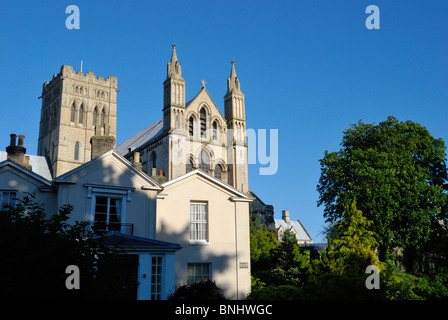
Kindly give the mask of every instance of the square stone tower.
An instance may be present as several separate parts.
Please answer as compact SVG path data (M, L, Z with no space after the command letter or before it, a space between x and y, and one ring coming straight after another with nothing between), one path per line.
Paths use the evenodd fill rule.
M108 124L110 136L116 138L117 108L117 77L111 76L107 78L96 76L90 71L85 74L81 72L75 72L71 66L63 65L59 74L54 75L52 80L43 84L41 116L38 145L38 155L46 157L51 165L53 177L59 176L73 169L82 164L91 160L91 139L94 134L94 127L98 124L102 126Z

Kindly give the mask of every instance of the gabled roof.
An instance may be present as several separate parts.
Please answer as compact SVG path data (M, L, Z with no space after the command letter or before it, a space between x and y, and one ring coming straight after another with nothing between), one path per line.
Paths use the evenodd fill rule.
M32 166L31 171L49 181L53 180L52 179L51 170L46 158L42 156L30 155L25 155L29 157L29 164ZM3 151L0 151L0 162L7 160L7 152Z
M149 183L149 186L143 186L144 188L151 189L162 190L161 185L142 171L133 166L130 162L117 152L114 150L110 150L102 155L90 161L85 163L78 167L60 176L54 180L57 183L72 183L69 177L101 161L109 157L113 157L124 164L131 172L141 177Z
M280 227L284 230L288 229L292 227L295 231L297 240L312 241L312 240L310 236L299 220L293 221L295 220L290 220L289 224L282 219L274 219L275 224L275 228L277 232Z
M136 134L115 148L118 153L124 156L129 153L129 147L133 151L143 146L148 144L157 139L158 136L162 133L163 129L163 118L157 121Z
M52 185L51 177L50 176L50 180L20 165L13 161L9 160L5 160L0 162L0 169L4 167L10 166L11 167L35 179L44 184L48 187L51 187Z
M125 234L117 232L109 232L101 236L96 236L95 239L102 244L108 246L118 248L125 250L140 251L176 251L182 248L179 244L175 243L157 240L143 237Z
M236 195L231 199L234 201L245 201L250 202L254 200L246 194L238 190L216 178L210 175L199 169L194 170L189 172L185 174L174 179L168 181L162 184L163 189L164 188L171 185L183 180L194 175L198 175L228 191Z
M223 119L225 119L220 110L219 109L211 96L205 86L204 85L197 95L190 100L186 103L186 108L187 108L197 99L203 94L207 94L206 95L211 101L216 110L217 110Z

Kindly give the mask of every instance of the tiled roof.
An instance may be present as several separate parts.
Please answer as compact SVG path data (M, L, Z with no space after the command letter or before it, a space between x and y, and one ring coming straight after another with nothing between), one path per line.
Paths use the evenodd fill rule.
M162 133L163 127L163 117L161 119L152 124L130 138L115 148L115 152L116 151L123 156L129 153L129 147L132 151L154 140Z

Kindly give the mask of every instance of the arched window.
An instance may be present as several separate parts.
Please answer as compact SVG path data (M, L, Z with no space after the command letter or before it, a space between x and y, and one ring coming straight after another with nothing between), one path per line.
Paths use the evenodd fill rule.
M74 160L79 160L79 154L80 146L79 142L76 142L74 148Z
M201 137L204 137L205 139L206 125L206 113L205 108L202 108L200 112L200 129Z
M70 120L71 122L75 122L76 118L76 105L74 101L71 107L71 115Z
M101 112L101 125L103 125L107 123L106 115L106 111L104 107Z
M214 121L213 124L213 140L217 140L218 138L218 128L217 121Z
M98 109L96 105L93 111L93 125L99 124L98 123Z
M189 120L189 134L190 136L194 136L194 121L193 117L190 117Z
M216 165L215 167L214 174L215 178L220 179L218 180L222 180L222 169L221 165Z
M79 110L78 121L81 124L85 123L84 122L84 104L82 103Z
M209 169L210 159L208 153L204 150L203 149L200 155L199 164L199 169L207 173L209 173Z

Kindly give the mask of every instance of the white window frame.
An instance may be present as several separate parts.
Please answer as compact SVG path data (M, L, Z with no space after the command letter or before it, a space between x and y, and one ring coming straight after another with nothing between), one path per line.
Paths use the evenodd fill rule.
M151 270L150 275L150 284L149 282L150 290L150 300L161 300L163 291L164 283L164 271L165 265L164 267L165 260L163 255L151 255L150 266ZM160 263L154 264L154 259L160 259ZM157 271L157 267L159 272L153 272ZM155 291L152 290L155 288ZM153 269L156 268L156 270ZM156 280L156 282L153 281Z
M121 203L120 224L126 224L126 203L131 201L131 192L135 190L134 188L116 188L86 184L87 189L87 198L92 199L91 203L90 220L91 225L93 228L95 221L96 197L106 197L110 198L121 199ZM107 224L109 220L109 214L108 212ZM122 231L123 226L121 226L120 231Z
M195 201L190 201L190 211L189 209L190 216L189 231L190 229L190 244L209 244L209 206L207 202ZM192 206L196 205L205 208L205 219L197 219L200 212L196 211L197 212L192 212ZM204 233L201 235L198 233Z
M209 262L188 262L187 265L187 285L191 285L191 284L199 282L199 281L204 279L204 274L197 274L193 273L191 276L189 272L190 266L192 266L194 271L195 271L195 267L201 265L202 267L207 266L208 270L207 277L208 275L207 280L211 280L212 278L212 264ZM193 277L193 281L190 281L190 277ZM197 279L195 278L200 278L202 279Z

